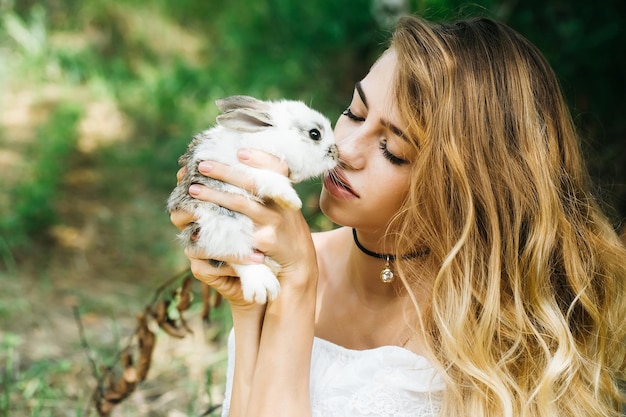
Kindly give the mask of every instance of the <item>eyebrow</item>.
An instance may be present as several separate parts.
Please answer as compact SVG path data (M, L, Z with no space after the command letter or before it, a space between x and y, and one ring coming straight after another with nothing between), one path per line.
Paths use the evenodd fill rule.
M360 81L356 83L355 88L357 92L360 97L366 108L368 107L366 96L362 88L361 82Z
M408 136L400 129L396 126L386 120L381 119L381 124L392 131L395 135L403 139L408 141ZM366 108L368 108L367 99L362 87L361 83L360 81L356 83L355 88L361 100Z

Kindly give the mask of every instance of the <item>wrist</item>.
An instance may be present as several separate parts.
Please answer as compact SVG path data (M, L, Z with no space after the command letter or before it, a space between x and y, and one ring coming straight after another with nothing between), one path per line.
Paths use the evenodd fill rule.
M296 322L301 323L296 326L299 330L295 332L303 331L310 326L313 327L316 304L317 288L317 274L307 270L306 273L300 273L297 280L293 275L283 281L285 282L277 299L269 303L265 312L263 327L264 332L267 323L272 323L281 326L285 325L289 327ZM305 279L302 275L308 275ZM295 274L294 271L289 274Z
M286 291L294 291L296 294L301 293L312 292L315 296L318 280L319 272L315 256L312 260L284 265L278 277L281 284L281 292Z
M258 325L262 322L262 317L264 316L265 312L267 306L263 304L244 304L230 303L230 307L231 313L233 320L233 325L247 323Z

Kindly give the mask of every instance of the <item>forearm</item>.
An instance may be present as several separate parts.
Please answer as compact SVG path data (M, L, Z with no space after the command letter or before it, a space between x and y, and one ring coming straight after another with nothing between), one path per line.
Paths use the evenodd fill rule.
M239 195L201 186L189 188L189 194L196 199L212 203L249 217L255 225L253 238L255 253L243 261L247 263L262 263L267 255L281 266L280 281L281 293L275 301L263 306L254 305L244 297L238 273L229 265L241 263L241 259L216 258L210 253L197 254L189 252L193 273L198 279L214 288L230 303L233 314L235 340L234 367L229 369L229 377L233 376L230 394L230 416L305 416L311 413L309 402L309 378L311 351L313 339L317 274L317 260L309 228L300 211L285 208L267 201L262 202ZM257 184L251 177L220 163L199 164L199 169L202 174L257 194ZM254 168L267 169L286 175L290 171L285 162L267 153L253 150L243 150L237 155L242 162ZM174 212L172 222L182 229L195 220L190 212L180 216ZM218 259L225 262L220 268L211 264L204 259ZM304 406L304 412L294 411L296 406Z
M234 417L247 416L246 410L249 400L254 373L256 365L260 341L264 307L260 306L258 314L250 314L250 311L243 311L233 310L233 320L235 340L235 361L232 391L230 403L230 417Z
M285 287L278 298L268 306L265 316L247 415L256 417L267 416L300 416L305 417L311 414L310 399L310 373L311 355L314 333L314 324L317 270L309 270L302 274L309 274L305 286Z

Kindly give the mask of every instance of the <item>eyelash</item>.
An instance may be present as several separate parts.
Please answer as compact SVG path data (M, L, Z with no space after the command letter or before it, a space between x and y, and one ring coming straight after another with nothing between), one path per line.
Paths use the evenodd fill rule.
M358 116L353 113L350 108L348 108L342 112L342 115L344 115L351 119L351 120L359 122L362 122L366 120L365 118Z
M406 164L409 162L396 156L389 151L387 147L387 142L388 141L384 140L380 142L379 147L382 151L384 157L390 161L393 165L401 166Z
M387 147L387 142L388 141L384 140L379 143L379 148L382 152L384 157L388 160L394 165L398 165L399 166L404 165L409 162L396 156L389 151ZM342 116L343 115L354 121L358 122L362 122L366 120L365 118L356 115L352 112L350 108L348 108L342 112Z

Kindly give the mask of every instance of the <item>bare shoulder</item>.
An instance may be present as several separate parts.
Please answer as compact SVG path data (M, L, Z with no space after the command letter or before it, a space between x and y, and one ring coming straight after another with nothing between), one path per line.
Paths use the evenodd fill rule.
M341 250L341 248L344 244L345 239L348 228L342 227L328 231L312 233L313 242L319 257L320 254L324 254L329 251Z

